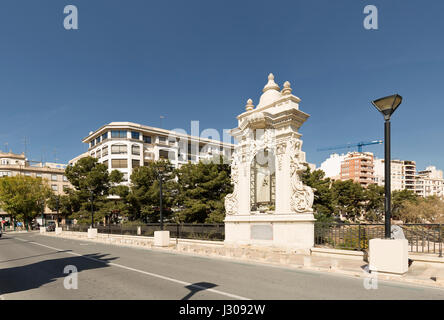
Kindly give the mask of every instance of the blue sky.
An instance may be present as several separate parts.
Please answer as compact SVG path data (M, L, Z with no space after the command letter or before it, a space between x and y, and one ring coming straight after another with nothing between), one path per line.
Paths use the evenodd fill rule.
M0 6L0 104L1 112L0 149L4 150L6 142L15 153L24 151L23 139L27 136L29 157L36 160L55 161L54 149L59 162L66 162L87 149L80 141L90 131L112 121L130 121L159 127L159 115L166 116L161 126L167 129L183 128L189 131L191 120L200 120L200 128L228 129L237 126L235 117L244 110L246 100L251 97L256 105L269 72L273 72L279 85L288 80L292 83L293 93L302 99L300 108L311 116L301 129L308 161L319 165L330 153L315 151L319 147L383 138L383 119L370 104L370 100L394 93L402 94L404 101L392 118L392 158L416 160L419 169L432 164L444 169L443 127L444 45L442 38L444 27L444 2L432 0L418 1L388 0L382 1L336 0L291 1L227 0L152 1L140 0L115 1L111 0L2 0ZM63 7L69 4L77 5L79 12L79 30L68 31L63 28ZM379 11L379 29L370 31L363 28L363 9L368 4L376 5ZM364 148L383 157L383 145Z

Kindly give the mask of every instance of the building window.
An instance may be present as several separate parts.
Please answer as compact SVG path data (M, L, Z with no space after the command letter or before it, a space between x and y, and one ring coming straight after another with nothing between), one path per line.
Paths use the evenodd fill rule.
M165 141L167 141L167 137L159 136L158 139L160 144L164 144L168 143Z
M92 140L90 143L90 147L93 147L95 144L95 140Z
M92 152L90 156L93 157L95 157L95 152Z
M112 168L126 168L128 167L127 160L128 159L112 159L111 162Z
M36 177L41 178L42 177L42 173L36 173Z
M176 138L172 137L171 136L168 140L169 145L174 146L175 146L177 141Z
M127 154L127 146L125 145L112 145L111 148L111 154Z
M135 155L140 155L140 146L136 145L132 145L132 154Z
M101 163L106 166L108 168L109 168L108 161L109 160L106 160Z
M108 146L104 146L102 149L102 157L104 157L108 155Z
M159 158L161 159L165 159L165 160L169 159L169 152L166 150L159 150Z
M57 185L51 185L52 190L54 191L58 191L58 189Z
M103 134L102 134L101 138L102 142L108 138L108 133L107 132Z
M125 130L114 130L112 131L111 132L111 137L114 138L127 138L127 131Z
M97 137L95 141L96 141L96 144L99 144L100 142L100 137Z
M67 178L64 174L63 176L63 181L66 182L69 180Z
M134 139L139 140L140 135L139 132L136 132L132 131L131 134L131 138Z
M135 168L140 167L140 161L138 160L134 160L133 158L132 163L132 168Z
M55 174L51 175L51 181L57 181L57 175L53 175Z
M96 154L97 159L98 158L101 158L101 150L98 150Z
M148 143L151 144L152 142L152 137L150 136L145 136L144 134L143 139L144 143Z

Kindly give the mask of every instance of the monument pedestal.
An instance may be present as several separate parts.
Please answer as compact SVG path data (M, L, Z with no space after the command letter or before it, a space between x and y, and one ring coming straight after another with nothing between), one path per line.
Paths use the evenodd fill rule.
M97 237L98 229L96 228L89 228L88 231L87 237L90 238L95 238Z
M274 214L240 215L227 216L225 220L225 243L231 245L254 245L275 247L289 250L302 249L309 249L313 247L314 243L314 224L315 220L312 213L302 214Z
M170 232L168 231L155 231L154 234L154 246L161 247L168 247L170 242Z
M371 239L369 242L369 267L371 271L396 275L404 275L408 270L408 239Z

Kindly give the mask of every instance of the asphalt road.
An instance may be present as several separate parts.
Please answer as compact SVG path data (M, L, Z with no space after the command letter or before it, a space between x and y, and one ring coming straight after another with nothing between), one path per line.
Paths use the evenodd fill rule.
M16 234L4 234L0 241L0 299L171 299L175 300L200 299L260 299L264 300L279 299L444 299L444 290L425 287L378 281L378 289L366 290L362 279L330 274L256 264L244 263L143 249L123 247L82 241L41 236L37 233L18 233ZM65 279L64 268L69 265L77 267L78 289L66 289L64 285Z

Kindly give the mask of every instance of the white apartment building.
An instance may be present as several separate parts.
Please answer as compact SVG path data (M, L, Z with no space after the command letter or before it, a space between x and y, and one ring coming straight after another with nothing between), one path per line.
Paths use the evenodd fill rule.
M414 161L406 160L391 160L391 191L408 189L407 190L415 191L415 184L416 164ZM385 163L384 159L374 159L374 170L375 182L380 186L384 186L385 182Z
M221 141L198 137L193 136L159 128L152 127L130 122L112 122L91 133L81 141L89 145L88 152L73 159L68 163L73 164L82 157L89 155L98 158L100 163L104 163L110 170L117 169L124 174L124 182L128 183L133 169L137 167L147 165L148 162L163 159L169 159L172 164L177 167L189 162L196 163L204 159L211 159L212 157L222 155L228 160L231 159L231 155L234 148L234 144L221 142Z
M347 155L343 154L341 155L334 153L321 164L320 169L325 172L325 177L335 179L335 180L340 179L341 167L342 162L343 162Z
M425 170L419 171L416 177L415 189L415 193L423 197L431 196L435 195L444 200L444 186L443 171L438 169L434 166L428 166Z

